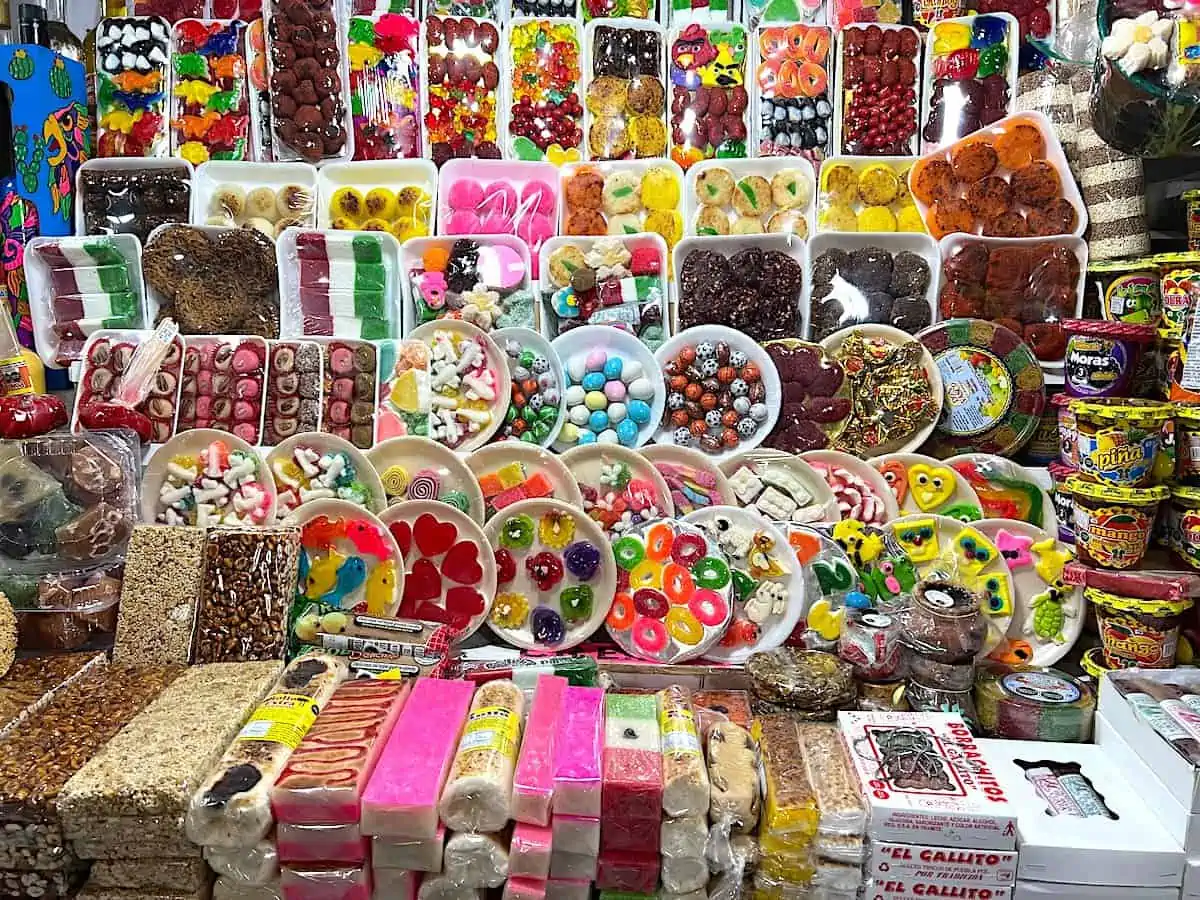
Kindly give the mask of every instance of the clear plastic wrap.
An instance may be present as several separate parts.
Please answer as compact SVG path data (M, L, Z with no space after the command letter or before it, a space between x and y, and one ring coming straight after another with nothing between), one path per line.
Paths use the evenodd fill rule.
M759 740L765 789L762 824L766 832L777 835L811 835L816 832L820 816L815 795L806 770L803 750L800 743L796 722L786 715L769 715L759 719L760 736Z
M417 900L419 888L424 876L422 872L399 869L391 869L372 867L373 896L393 898L397 900Z
M63 687L90 665L96 665L103 656L83 653L75 654L31 657L15 660L0 683L0 735L6 734L16 724L42 707L54 696L54 692Z
M442 875L436 876L427 876L422 879L418 894L418 900L482 900L486 892L477 888L470 888L459 885Z
M16 649L24 651L68 651L80 649L102 636L109 636L115 631L119 598L122 582L119 567L90 569L63 574L0 576L0 590L10 601L16 620ZM11 649L11 639L4 641Z
M505 884L503 894L503 900L544 900L547 892L546 880L517 877L508 879Z
M327 654L311 654L298 658L289 664L270 695L255 711L214 768L191 798L186 821L188 838L198 845L231 848L250 846L268 834L274 822L269 803L270 788L283 770L287 761L347 673L345 662Z
M838 124L837 152L862 156L906 156L917 152L920 103L921 38L917 28L898 24L899 16L889 22L880 14L880 24L844 26L840 21L833 26L839 30L840 63L837 74L837 92L843 99ZM895 70L895 80L885 79L882 73ZM898 10L898 4L885 0L880 9L890 6Z
M709 870L707 861L702 857L664 857L661 862L660 875L663 891L670 894L688 893L704 889L709 880Z
M458 885L476 888L495 888L501 886L509 876L509 854L507 837L495 834L460 832L447 837L444 854L443 876ZM487 689L481 688L480 694Z
M195 220L198 225L251 227L270 238L278 238L288 227L306 227L314 224L316 212L316 173L314 168L306 164L265 164L216 160L199 165L195 177Z
M698 161L714 158L742 158L747 157L750 99L746 86L748 36L743 25L726 22L709 25L693 22L683 27L673 28L670 35L671 47L668 74L672 86L672 100L668 123L670 128L669 157L686 169Z
M292 866L309 864L332 865L361 865L370 860L370 839L362 836L358 824L318 825L296 825L279 823L277 827L276 841L280 864Z
M793 708L813 711L852 706L856 693L851 666L828 653L786 647L754 655L747 661L746 670L751 682L753 693L759 698Z
M202 859L173 860L167 859L152 860L116 860L96 861L89 870L88 887L122 891L154 892L168 885L176 893L187 893L199 891L208 887L210 879L208 868Z
M474 157L500 160L499 137L503 129L499 60L500 31L495 21L428 15L425 24L426 54L424 94L426 154L439 168L453 157Z
M119 433L90 432L76 435L58 433L5 442L0 450L0 477L9 488L0 504L0 563L6 574L35 575L110 564L123 558L137 512L136 484L139 468L138 449ZM16 597L9 597L16 607L20 605Z
M509 854L509 876L546 880L549 876L551 862L553 834L551 827L518 821L513 830L510 841Z
M212 888L212 900L283 900L282 888L277 878L263 885L256 885L246 884L230 877L223 876L217 878Z
M506 58L512 83L508 96L510 102L507 151L515 159L546 159L557 164L573 156L578 159L583 138L583 106L580 100L582 72L582 28L575 20L562 18L518 19L510 24L506 37Z
M716 831L726 833L733 831L744 833L752 830L758 821L760 808L759 758L756 744L748 730L733 722L719 722L708 731L707 738L709 777L711 788L709 815Z
M96 29L97 157L160 157L168 155L170 148L168 137L169 101L171 74L167 65L170 52L170 23L158 16L142 17L117 17L101 19Z
M164 160L157 164L120 160L95 160L84 164L78 172L79 196L77 203L77 233L82 235L133 234L145 245L151 232L161 225L170 223L187 224L190 214L192 167L183 160Z
M605 820L601 832L601 852L615 851L620 852L630 851L635 852L660 853L661 817L644 816L639 818ZM579 854L567 854L574 857Z
M832 152L834 133L832 29L820 25L790 24L760 28L756 33L755 76L757 88L753 104L753 132L758 156L803 156L817 165Z
M82 370L78 384L72 421L73 431L81 431L80 413L93 401L108 402L113 400L124 381L135 353L143 345L155 340L154 333L147 331L105 331L93 333L84 348ZM178 388L181 376L183 349L182 340L177 336L171 340L167 353L160 362L149 387L149 394L134 407L134 411L145 415L150 421L152 442L165 442L173 436L178 402Z
M319 430L321 415L321 394L323 378L323 356L319 345L312 341L275 341L270 343L269 358L270 377L267 383L262 445L271 447L297 434Z
M866 812L856 776L853 771L836 725L821 723L799 723L797 727L810 781L815 792L820 813L819 827L821 832L829 834L861 835L865 830Z
M694 815L685 817L663 819L660 830L660 852L663 857L681 857L704 858L708 838L707 815Z
M657 888L660 870L660 857L654 853L631 851L606 851L599 859L596 878L596 886L602 890L611 890L631 892L643 894L653 894Z
M653 831L656 840L663 806L663 755L656 696L648 694L620 694L611 692L605 695L601 807L601 818L615 829L641 821L652 820L655 824Z
M224 662L282 658L284 646L286 612L295 595L300 547L300 531L293 527L221 529L209 531L205 548L206 564L204 586L197 611L193 648L193 662Z
M418 872L441 873L443 868L444 848L446 837L445 826L439 823L436 835L432 838L406 838L374 837L372 841L372 863L375 869L403 869Z
M250 122L245 59L243 51L244 26L237 22L194 19L184 19L175 23L172 34L171 153L198 165L210 159L239 160L248 159L250 147Z
M554 767L554 814L599 817L601 810L601 760L604 738L604 691L598 688L568 686L566 692L559 724ZM564 873L563 878L583 877Z
M529 252L523 240L509 233L456 238L440 237L414 240L402 248L403 277L408 278L411 307L404 314L406 329L438 319L462 319L486 331L511 327L534 328L534 303Z
M560 718L568 685L567 679L554 675L543 675L537 678L513 780L512 815L517 822L538 826L549 826L554 793L555 762Z
M751 727L753 716L750 706L750 694L742 690L701 690L692 693L692 703L697 716L697 723L703 738L707 741L712 727L722 722L730 722L747 730Z
M324 342L323 403L321 415L321 431L343 438L361 449L368 449L374 445L375 416L378 399L378 352L374 345L366 341L336 339Z
M268 886L277 882L279 877L279 855L274 837L262 839L248 847L232 849L213 847L204 847L204 858L208 864L222 879L250 886Z
M420 56L418 52L421 24L418 18L391 10L392 4L384 11L350 17L348 24L349 95L354 135L354 160L410 158L421 156L423 124L420 103Z
M372 895L371 874L369 867L322 868L312 867L285 867L281 868L281 886L284 900L370 900Z
M600 849L600 819L591 817L555 816L552 822L552 843L554 848L568 853L597 856Z
M455 758L439 803L440 817L447 827L457 831L499 832L509 820L512 807L513 777L525 708L525 695L512 681L500 680L482 685L475 693Z
M347 847L358 842L357 828L360 812L361 795L408 696L411 683L395 681L353 680L340 686L290 758L271 791L272 810L278 822L300 825L332 825L355 824L355 835L331 832ZM284 842L300 844L320 843L320 832L288 831L281 828L279 838L281 860L286 861L320 861L326 857L298 857L284 852ZM360 862L364 860L327 857L330 862Z
M673 684L657 694L659 722L663 754L663 811L670 817L703 815L709 806L710 790L709 779L689 690Z
M585 76L585 127L587 131L587 158L595 160L609 160L658 157L666 155L668 133L664 122L667 107L664 35L660 25L623 20L620 27L598 22L587 26L585 41L590 49L590 69Z
M184 372L181 382L177 432L198 428L210 428L235 434L251 445L260 444L262 435L263 398L268 350L266 340L257 338L214 337L191 337L185 339Z
M438 801L447 778L464 727L474 688L471 683L420 678L416 684L386 744L362 798L361 823L364 833L392 838L433 839L438 833Z
M550 873L552 879L582 880L590 883L596 878L598 862L597 857L565 853L561 851L553 851L551 858Z

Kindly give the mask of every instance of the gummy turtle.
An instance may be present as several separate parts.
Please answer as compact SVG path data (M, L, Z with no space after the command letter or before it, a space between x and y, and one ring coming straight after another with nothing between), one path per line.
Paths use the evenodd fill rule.
M1067 639L1063 630L1067 619L1075 614L1064 605L1069 589L1059 581L1049 586L1047 590L1035 596L1031 602L1031 612L1027 626L1040 640L1064 644Z

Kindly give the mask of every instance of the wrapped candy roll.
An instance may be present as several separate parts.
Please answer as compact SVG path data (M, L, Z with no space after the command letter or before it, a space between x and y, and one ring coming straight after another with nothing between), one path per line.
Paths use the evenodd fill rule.
M810 781L815 792L820 813L819 825L822 832L834 834L861 835L865 831L867 812L859 789L857 777L853 770L837 726L832 723L798 723L798 731Z
M731 722L714 725L708 736L708 766L711 789L709 815L713 823L725 825L736 832L750 831L757 823L759 812L758 754L752 737L745 729Z
M482 889L467 887L456 883L445 875L427 876L422 879L418 894L419 900L483 900L485 893Z
M274 882L278 882L280 870L277 846L274 838L266 838L247 848L228 849L212 847L204 847L204 859L211 868L221 876L233 880L240 884L257 885L267 885Z
M361 827L365 835L433 839L438 832L438 804L464 725L475 686L466 682L426 678L418 680L386 744L362 797Z
M552 879L584 880L590 883L595 880L597 873L598 860L597 856L566 853L561 851L552 851L550 873Z
M278 879L263 885L253 885L244 883L228 877L222 876L215 881L212 891L212 900L282 900L282 890Z
M662 803L664 812L672 817L704 814L709 805L709 781L699 736L688 690L673 684L657 694L663 758L663 786Z
M709 874L707 861L702 857L663 857L661 865L661 877L663 890L672 893L686 893L704 888L708 881Z
M809 835L816 833L819 817L815 796L809 781L795 720L785 715L768 715L758 719L761 728L760 747L765 787L765 800L762 813L762 823L768 831L777 834L799 833Z
M370 846L369 839L362 837L358 824L319 825L298 825L281 823L277 826L276 841L280 862L285 865L330 864L360 865L369 860Z
M374 837L372 843L372 861L375 868L407 869L419 872L441 873L443 866L444 847L446 834L444 825L439 824L436 836L431 839L403 839L383 837Z
M601 809L601 761L604 727L604 694L603 689L569 686L565 694L556 747L553 809L555 814L587 816L599 816Z
M442 821L453 831L495 832L504 828L510 818L515 764L520 741L525 702L523 692L511 680L501 680L480 686L473 700L448 780L438 807Z
M697 724L702 736L706 738L711 727L718 722L725 721L732 722L747 730L751 727L753 717L749 693L745 691L734 690L697 691L692 693L692 705L697 717Z
M380 868L376 866L371 873L374 886L374 896L391 900L417 900L419 888L423 877L421 872L399 869Z
M608 851L640 851L658 853L660 849L661 826L660 817L650 818L607 818L602 821L600 849L602 853Z
M606 824L652 819L656 823L660 820L663 800L663 761L656 699L654 695L608 693L605 698L605 743L603 756L602 801L601 817Z
M195 844L233 848L250 845L266 836L273 823L270 806L270 789L291 755L347 673L346 663L335 656L317 653L296 658L285 670L272 692L253 714L215 768L192 797L186 820L187 835Z
M567 852L595 856L599 854L601 826L599 818L587 817L555 816L552 822L553 847Z
M707 819L704 815L663 820L660 831L661 839L661 856L666 857L680 857L703 858L708 837Z
M554 675L542 675L537 680L515 772L512 805L513 818L518 822L544 826L549 825L554 789L554 764L559 724L568 683L566 678Z
M509 868L510 876L540 879L544 880L549 876L552 848L553 833L550 827L518 822L512 832L509 851Z
M509 851L506 843L499 835L462 832L451 835L446 842L444 860L444 875L457 884L477 888L495 888L503 884L509 873Z

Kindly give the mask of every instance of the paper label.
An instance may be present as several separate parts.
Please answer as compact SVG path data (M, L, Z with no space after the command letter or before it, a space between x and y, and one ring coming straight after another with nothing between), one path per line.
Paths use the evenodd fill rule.
M943 381L946 399L945 409L939 427L951 435L968 436L980 434L994 427L1008 412L1013 396L1013 384L1007 369L999 359L982 349L961 347L952 349L937 356L936 362Z
M1179 379L1180 386L1186 390L1194 392L1200 391L1200 315L1193 318L1191 333L1187 343L1187 351L1182 373Z
M1108 313L1106 317L1111 320L1135 324L1157 323L1161 306L1160 283L1157 274L1133 273L1116 277L1109 285L1106 291L1104 300Z
M32 378L28 364L24 357L18 356L0 360L0 396L10 396L34 394L32 382Z
M1069 680L1051 673L1029 672L1009 673L1001 679L1001 684L1005 690L1022 699L1034 700L1044 704L1070 704L1079 700L1081 693L1078 687Z
M663 754L701 756L701 746L693 712L689 709L663 703L660 709L659 718Z
M281 744L295 750L316 719L319 712L319 706L312 697L304 694L283 692L270 695L255 711L239 733L236 741L263 741Z
M460 753L480 751L496 752L515 759L520 733L520 718L514 711L506 707L492 706L479 708L470 714L458 749Z

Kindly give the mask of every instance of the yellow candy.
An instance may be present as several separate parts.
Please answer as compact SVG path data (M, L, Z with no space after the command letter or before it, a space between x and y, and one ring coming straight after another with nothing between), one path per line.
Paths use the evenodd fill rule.
M857 215L857 230L864 232L895 232L897 228L897 221L891 210L885 206L870 206L865 208Z
M197 80L189 80L177 85L174 92L176 96L184 98L188 103L203 107L207 104L212 95L218 91L219 87Z
M829 166L823 170L823 190L830 195L834 201L839 201L845 204L852 204L857 198L857 177L853 168L849 164L840 163Z
M972 33L970 26L964 23L950 22L943 22L935 25L933 34L934 40L933 53L941 55L969 47Z
M502 592L496 596L491 613L491 621L500 628L509 629L516 629L523 626L529 614L529 604L523 594L512 592Z
M918 209L912 205L906 205L899 212L896 218L897 230L902 232L925 233L927 229Z
M544 514L539 523L539 538L543 544L553 549L560 550L566 547L571 541L575 533L575 522L572 516L555 512Z
M366 581L365 596L369 615L376 616L383 616L387 615L395 599L395 589L396 581L395 562L388 560L375 567Z
M332 590L336 583L337 571L346 560L345 556L330 548L328 555L313 563L308 574L305 589L305 595L311 599L317 599Z
M669 247L673 246L681 238L683 225L681 215L673 210L654 210L647 215L644 225L646 230L662 235Z
M863 203L870 205L885 205L892 202L898 195L900 184L900 180L895 171L887 164L876 164L867 167L861 172L858 178L858 189Z
M348 49L351 69L355 71L361 71L368 67L375 67L383 57L383 52L373 46L351 42Z
M630 572L629 578L631 591L641 588L661 588L663 584L663 564L650 560L643 560L634 567Z
M547 161L556 166L560 166L567 163L578 162L581 158L580 150L576 147L564 149L560 144L556 143L547 147L546 156Z
M496 475L499 479L503 488L507 490L521 484L525 479L525 472L520 462L512 462L502 467L496 471Z
M680 199L680 188L679 183L673 172L664 166L658 166L647 171L641 185L641 201L648 209L670 211L677 209Z
M208 149L205 145L197 141L187 141L179 149L179 155L194 165L199 165L207 161L210 157Z
M687 608L682 606L674 606L668 612L666 618L666 626L669 634L679 643L689 646L693 646L701 642L704 636L703 626Z
M393 219L398 213L398 206L395 193L387 188L376 188L369 191L365 198L365 210L369 216L385 219Z
M143 111L139 110L132 114L125 110L118 109L108 113L101 117L100 124L102 128L111 131L118 131L124 134L129 134L134 124L141 118Z
M858 220L852 208L843 204L835 203L823 210L820 217L820 224L822 229L830 231L845 231L852 232L858 230Z

